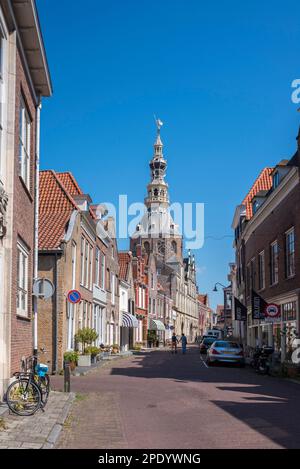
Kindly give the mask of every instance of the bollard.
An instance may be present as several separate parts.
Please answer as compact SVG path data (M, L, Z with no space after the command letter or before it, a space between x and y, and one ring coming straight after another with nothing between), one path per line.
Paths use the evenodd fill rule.
M70 383L71 374L70 371L70 364L68 363L64 363L64 392L70 392L71 388Z

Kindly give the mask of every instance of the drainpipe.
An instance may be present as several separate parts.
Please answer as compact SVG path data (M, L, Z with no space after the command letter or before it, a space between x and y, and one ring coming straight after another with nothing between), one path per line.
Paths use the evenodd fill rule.
M58 287L57 289L58 281L58 269L57 265L58 261L58 256L56 251L55 253L55 257L54 278L55 291L54 300L54 322L55 326L54 331L54 356L53 363L54 363L53 367L52 372L55 373L58 371Z
M39 103L36 109L36 147L35 180L35 204L34 227L34 259L33 280L35 281L38 277L38 263L39 243L38 236L39 214L39 180L40 158L40 122L41 102L39 96ZM38 350L38 326L37 322L38 316L38 298L35 296L33 296L33 343L34 355L37 356Z

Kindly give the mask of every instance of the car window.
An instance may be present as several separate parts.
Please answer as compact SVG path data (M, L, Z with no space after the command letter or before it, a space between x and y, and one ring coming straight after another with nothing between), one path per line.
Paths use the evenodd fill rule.
M240 348L240 346L236 343L232 342L229 342L229 347L232 348Z
M227 348L229 347L229 343L225 341L216 341L215 343L215 347L222 348Z
M205 345L209 345L213 343L215 340L216 339L210 339L212 338L208 339L204 339L203 342Z

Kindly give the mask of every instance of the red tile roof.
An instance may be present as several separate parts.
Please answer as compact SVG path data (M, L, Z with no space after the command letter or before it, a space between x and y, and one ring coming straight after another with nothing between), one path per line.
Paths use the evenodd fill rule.
M130 256L129 252L119 252L118 255L120 269L119 274L120 279L127 281L128 272L129 266L131 259L131 254Z
M56 175L64 186L70 195L79 195L83 194L83 193L73 175L69 172L63 172L59 173L56 173Z
M74 210L78 209L72 197L68 192L55 172L50 170L40 172L40 189L39 212L39 249L55 249L59 248L67 227L71 215Z
M255 181L250 190L244 199L242 204L246 206L246 217L248 220L252 218L253 214L252 207L252 200L257 193L262 190L269 190L272 186L272 178L271 174L273 170L273 168L268 167L263 169Z

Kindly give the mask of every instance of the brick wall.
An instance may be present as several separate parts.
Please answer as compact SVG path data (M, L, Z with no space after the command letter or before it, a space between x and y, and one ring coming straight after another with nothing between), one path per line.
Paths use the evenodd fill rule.
M29 253L28 292L32 292L33 265L34 233L34 191L35 169L35 144L36 114L34 101L29 89L23 67L20 58L19 53L17 50L16 65L16 96L15 119L15 168L14 172L13 229L12 283L11 285L12 311L11 338L11 373L19 369L20 358L24 355L31 355L33 350L32 335L32 299L30 293L28 293L28 304L29 318L22 318L17 316L17 307L16 303L17 293L17 244L18 236L23 241ZM32 121L31 130L30 178L30 186L29 191L22 182L19 176L19 111L21 94L26 104Z
M255 256L255 269L256 273L254 281L256 290L258 290L258 255L263 249L265 252L265 279L266 287L263 292L263 296L267 299L300 288L300 247L299 243L300 235L300 184L298 184L257 228L246 243L245 250L245 260L246 266ZM287 279L285 273L285 234L293 225L295 229L295 270L296 274L293 278ZM270 280L270 244L277 239L279 247L279 273L278 284L272 286Z

